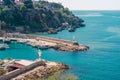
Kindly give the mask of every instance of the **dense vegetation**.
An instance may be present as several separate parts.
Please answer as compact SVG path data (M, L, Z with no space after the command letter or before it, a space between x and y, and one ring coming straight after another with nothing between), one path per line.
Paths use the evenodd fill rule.
M74 15L72 13L68 8L64 8L60 3L52 3L45 1L37 1L33 2L30 0L18 0L20 1L12 0L2 0L4 1L0 3L0 29L10 32L16 31L25 32L42 32L55 33L60 30L64 29L68 26L69 26L73 29L78 28L76 27L84 26L83 21Z
M4 74L5 72L4 68L0 67L0 76Z

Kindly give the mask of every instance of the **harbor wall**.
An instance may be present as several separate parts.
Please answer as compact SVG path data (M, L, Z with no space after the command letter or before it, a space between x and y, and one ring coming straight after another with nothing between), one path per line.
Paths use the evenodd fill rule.
M37 62L36 62L28 66L23 69L17 69L13 71L8 73L1 76L0 75L0 80L10 80L15 77L21 74L31 70L35 68L36 67L44 65L44 62L43 61L39 61Z
M20 41L27 42L25 43L29 42L29 46L30 45L34 47L39 48L41 47L41 42L42 42L46 43L43 45L47 46L46 45L50 47L48 48L52 48L56 50L67 51L73 52L78 51L85 51L89 49L89 46L83 45L78 43L78 42L66 40L62 39L54 38L39 36L27 35L24 34L24 36L18 35L18 37L16 38L13 37L8 39L10 39L10 41L15 40L18 42ZM1 37L0 39L2 39Z

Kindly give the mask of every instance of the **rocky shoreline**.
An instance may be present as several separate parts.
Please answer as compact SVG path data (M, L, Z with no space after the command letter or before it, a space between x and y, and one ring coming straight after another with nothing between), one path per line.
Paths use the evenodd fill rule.
M7 59L3 59L5 60L0 60L0 80L35 80L40 79L40 80L48 77L52 75L56 72L62 71L66 71L65 70L70 68L68 65L61 63L48 61L44 60L40 60L38 59L34 61L19 59L21 60L17 60L13 59L14 60Z
M68 45L57 45L53 47L54 49L64 51L76 52L77 51L85 51L89 49L89 47L84 45L70 45L72 46Z
M20 75L12 79L13 80L26 80L33 79L31 80L43 79L47 77L48 77L56 72L60 71L61 70L69 69L69 66L61 63L53 62L45 62L46 65L44 66L39 66L35 68L34 69Z

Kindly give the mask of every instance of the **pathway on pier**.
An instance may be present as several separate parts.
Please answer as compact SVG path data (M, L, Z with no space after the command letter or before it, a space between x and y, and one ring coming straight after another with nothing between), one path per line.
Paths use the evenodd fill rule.
M62 39L54 38L46 37L40 36L39 39L45 41L43 40L47 41L59 44L64 44L73 45L75 42Z
M13 40L19 42L26 42L24 43L29 42L30 45L38 48L41 46L42 43L42 47L44 45L48 45L48 46L58 50L69 51L82 51L87 50L90 48L87 46L83 45L79 45L79 43L67 40L60 39L56 38L53 38L41 36L26 35L24 34L23 36L23 33L21 37L21 34L16 36L18 37L16 38L12 37L10 38L6 38L11 41ZM3 40L3 42L5 38L1 37L0 36L0 40Z

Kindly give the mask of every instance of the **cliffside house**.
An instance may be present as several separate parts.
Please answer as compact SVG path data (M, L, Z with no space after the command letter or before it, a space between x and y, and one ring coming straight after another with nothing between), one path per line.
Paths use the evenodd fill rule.
M26 67L27 66L28 66L33 63L32 61L24 60L17 60L10 66L18 69L22 69Z
M15 4L18 6L24 5L24 3L20 0L15 0Z
M63 24L62 22L62 26L68 26L70 24L68 22L64 22Z
M5 6L3 4L3 2L4 1L0 0L0 7L1 7Z
M20 27L16 27L16 31L19 32L23 32L24 31L24 27L22 26L18 26Z
M10 72L17 69L23 69L28 66L32 64L33 62L34 61L22 60L12 60L7 62L3 65L1 66L6 67L6 71L9 72Z

